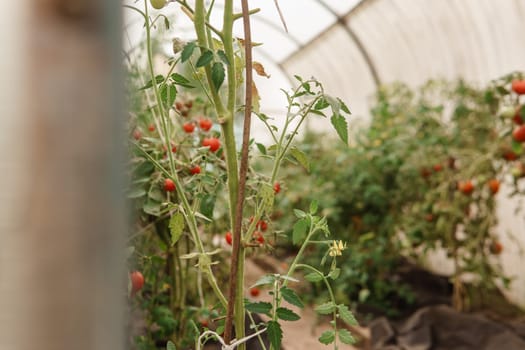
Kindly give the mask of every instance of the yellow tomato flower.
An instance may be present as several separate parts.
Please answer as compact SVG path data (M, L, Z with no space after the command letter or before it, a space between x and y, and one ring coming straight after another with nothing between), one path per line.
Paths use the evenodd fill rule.
M332 243L332 244L329 249L329 255L333 257L337 256L341 256L344 249L345 251L346 247L346 243L342 243L344 242L340 240L334 240Z

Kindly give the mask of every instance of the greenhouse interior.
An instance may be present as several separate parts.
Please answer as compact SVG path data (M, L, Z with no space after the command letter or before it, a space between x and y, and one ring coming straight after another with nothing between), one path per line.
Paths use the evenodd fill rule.
M525 350L525 0L127 0L111 2L100 0L23 0L12 10L0 12L0 42L6 51L0 63L0 104L5 127L0 132L1 195L0 276L0 350L124 349L129 350L271 350L330 349L396 350Z

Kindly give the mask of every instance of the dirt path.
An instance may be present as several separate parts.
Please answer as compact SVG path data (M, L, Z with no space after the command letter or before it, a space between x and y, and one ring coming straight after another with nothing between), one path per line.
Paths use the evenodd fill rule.
M329 325L325 324L320 325L316 325L317 321L316 314L311 308L307 307L302 310L292 305L283 303L284 306L293 310L301 316L300 320L292 322L282 322L283 334L284 332L283 345L284 349L288 350L321 349L329 349L334 345L325 346L318 341L319 336L326 330L329 329ZM264 270L258 265L251 260L247 260L246 265L246 287L253 285L260 277L269 272ZM256 299L247 295L248 298L260 301L271 301L271 296L264 290ZM355 347L343 344L339 344L339 349L344 350L357 349Z

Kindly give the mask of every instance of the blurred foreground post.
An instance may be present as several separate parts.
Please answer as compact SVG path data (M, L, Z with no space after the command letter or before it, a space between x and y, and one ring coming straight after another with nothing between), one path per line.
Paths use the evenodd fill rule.
M0 129L0 349L79 350L124 349L124 306L126 279L122 250L126 222L123 195L123 159L121 130L124 122L121 96L120 57L120 1L90 0L20 0L0 11L0 119L2 123Z

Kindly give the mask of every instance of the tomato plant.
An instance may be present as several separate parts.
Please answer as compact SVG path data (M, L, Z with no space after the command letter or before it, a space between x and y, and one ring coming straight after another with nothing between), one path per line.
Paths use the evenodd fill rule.
M324 147L317 144L318 134L311 134L304 142L313 160L310 164L311 176L295 168L287 169L288 205L297 206L316 197L324 213L329 214L336 237L355 243L348 250L338 283L345 294L365 305L390 314L412 300L408 286L400 285L395 271L404 259L421 262L429 251L443 250L454 263L455 273L451 278L454 285L453 304L459 309L468 308L469 296L463 282L465 274L475 275L474 288L487 292L498 285L509 286L510 280L502 272L498 260L493 258L500 250L492 244L498 240L495 228L497 222L495 194L499 192L501 185L511 186L513 195L524 194L521 180L525 174L523 144L513 137L515 111L524 117L521 98L513 89L511 81L522 75L518 73L508 75L492 82L484 89L474 88L461 81L453 83L431 81L415 91L402 84L386 85L378 92L370 128L356 132L355 142L350 148ZM310 188L310 193L304 193L303 188Z
M251 322L250 329L269 338L271 349L279 350L283 335L280 322L298 320L298 313L281 305L284 300L298 307L304 306L291 285L297 281L294 276L298 270L306 270L310 280L323 281L331 296L319 313L332 315L331 327L319 340L326 344L350 343L354 341L349 331L335 322L338 318L349 324L356 324L347 306L337 302L329 282L336 278L337 258L347 246L341 242L329 239L327 219L317 213L317 206L313 200L308 211L295 210L294 234L289 238L300 248L285 274L263 276L252 289L252 295L261 285L271 289L272 303L245 302L244 262L251 254L264 252L279 240L287 239L270 230L270 220L277 194L281 191L280 165L295 158L299 163L306 158L296 138L305 119L318 115L329 118L341 140L348 143L348 129L346 118L351 112L341 99L327 95L319 81L297 77L291 91L283 91L288 102L283 126L277 129L273 117L261 113L252 73L250 30L245 29L246 38L242 42L232 36L233 22L242 18L248 24L250 13L245 0L242 16L233 12L233 0L225 1L222 25L212 30L207 22L216 7L213 3L208 7L203 0L198 0L191 4L185 1L152 1L144 3L144 8L124 6L143 17L145 38L144 47L145 60L129 60L129 94L133 109L130 114L130 130L149 129L148 136L130 137L131 183L129 194L136 211L137 228L131 240L135 249L133 258L146 277L141 301L146 314L148 336L140 339L146 349L153 343L170 341L170 347L185 348L205 343L211 339L230 344L234 325L237 349L245 350L247 341L245 316L255 312L265 314L270 318L265 322ZM180 5L183 13L190 14L194 25L194 40L174 46L173 54L166 58L161 68L154 59L155 52L154 35L161 23L169 24L169 19L161 13L150 12L151 8L161 9L173 3ZM323 245L332 264L326 268L302 263L304 252L309 245ZM252 115L263 122L273 142L268 148L250 138L250 122ZM240 111L244 113L242 147L238 153L234 122ZM263 160L266 171L254 171L249 164L252 158ZM238 92L246 94L246 101L239 101ZM212 314L219 322L205 322ZM227 232L223 237L216 232ZM253 153L255 144L259 153Z

